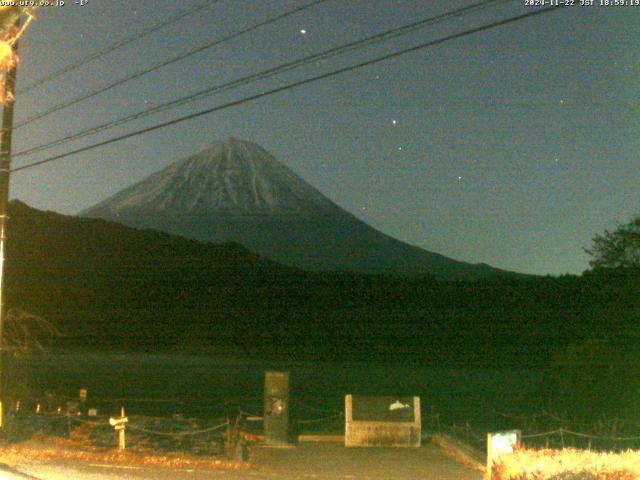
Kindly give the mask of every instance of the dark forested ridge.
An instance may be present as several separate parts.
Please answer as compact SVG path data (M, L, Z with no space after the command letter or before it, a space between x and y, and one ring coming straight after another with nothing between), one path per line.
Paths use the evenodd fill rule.
M547 362L567 349L593 339L604 339L617 347L633 348L640 318L640 275L634 270L588 273L580 277L501 279L470 282L441 282L432 278L406 279L347 273L310 273L273 263L236 244L209 245L150 230L137 230L99 219L86 219L39 211L13 201L7 250L7 307L19 307L46 318L58 325L65 335L53 341L55 345L113 349L226 352L237 355L272 356L291 358L371 358L406 362L527 365Z

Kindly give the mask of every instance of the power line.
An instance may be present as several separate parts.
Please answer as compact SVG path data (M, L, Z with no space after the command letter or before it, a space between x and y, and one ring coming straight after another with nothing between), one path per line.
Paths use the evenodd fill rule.
M76 62L44 76L39 79L34 81L23 88L18 90L18 94L25 93L33 89L57 78L105 55L128 44L136 41L154 32L179 21L188 16L201 10L207 9L220 0L206 0L190 8L186 9L174 16L170 17L159 23L153 24L142 30L109 45L98 51L81 58Z
M211 87L175 100L151 107L124 117L104 123L41 145L30 148L16 153L14 157L22 156L31 154L121 125L157 113L163 112L221 92L271 77L296 68L321 60L325 60L346 52L372 45L413 32L426 26L443 21L452 17L458 17L479 11L490 6L505 3L513 2L515 0L487 0L414 22L410 24L398 27L343 45L331 48L315 54L309 55L293 61L284 63L245 77Z
M113 143L144 134L202 116L236 106L301 86L332 77L364 67L372 65L416 51L470 35L502 26L528 18L564 8L564 5L547 7L470 29L438 39L424 43L349 66L345 67L269 90L261 93L230 102L162 123L100 142L68 152L38 161L19 167L11 169L11 173L21 171L65 158Z
M22 127L32 122L86 100L131 81L196 54L246 34L312 7L330 0L314 0L314 1L263 21L219 39L194 48L188 51L156 64L117 80L105 86L56 105L42 112L36 114L18 123L14 126L14 130Z

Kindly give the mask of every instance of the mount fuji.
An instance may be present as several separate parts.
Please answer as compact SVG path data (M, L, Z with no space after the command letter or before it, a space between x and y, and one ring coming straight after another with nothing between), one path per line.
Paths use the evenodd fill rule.
M363 273L408 276L432 275L442 279L474 279L518 275L482 264L464 263L399 241L371 227L334 203L256 143L231 138L214 144L209 148L188 158L171 164L164 169L81 212L80 216L106 219L134 227L154 229L206 242L237 242L268 258L284 264L314 271L349 271Z

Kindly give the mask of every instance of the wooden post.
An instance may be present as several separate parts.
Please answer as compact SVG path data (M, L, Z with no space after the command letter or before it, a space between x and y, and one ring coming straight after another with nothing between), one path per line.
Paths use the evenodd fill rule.
M487 457L486 476L488 480L491 480L492 476L493 451L492 440L492 433L488 433L487 436Z
M351 432L353 428L353 395L349 394L345 396L345 446L353 446L351 440L353 436Z
M128 423L128 419L125 415L125 410L123 406L121 408L121 415L119 418L115 418L111 417L109 420L109 424L118 432L118 449L120 452L124 451L126 447L125 434L126 423Z
M118 448L120 452L124 451L126 447L125 430L125 425L124 423L119 426L120 427L119 434ZM125 411L123 405L121 408L121 419L125 418Z
M6 318L6 312L4 284L6 226L8 215L9 186L11 163L11 151L14 109L14 94L17 72L17 65L15 61L6 74L3 89L5 100L2 116L2 128L0 132L0 428L3 427L2 408L2 401L5 394L3 386L4 370L4 354L3 331ZM17 55L18 42L17 40L11 45L12 55ZM20 28L20 18L18 15L13 27L17 32Z

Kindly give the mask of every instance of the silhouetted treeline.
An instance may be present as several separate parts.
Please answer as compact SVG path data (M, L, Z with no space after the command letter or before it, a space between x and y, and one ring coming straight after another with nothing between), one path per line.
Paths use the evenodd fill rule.
M565 350L592 339L604 340L621 348L631 348L637 341L640 306L640 275L638 271L593 272L578 276L503 279L469 282L440 282L430 278L407 279L345 273L308 273L263 259L237 244L209 245L153 231L138 231L113 223L41 212L13 202L7 252L7 303L52 320L66 335L53 340L55 346L127 350L214 351L234 354L294 358L374 358L388 361L475 364L546 365Z

